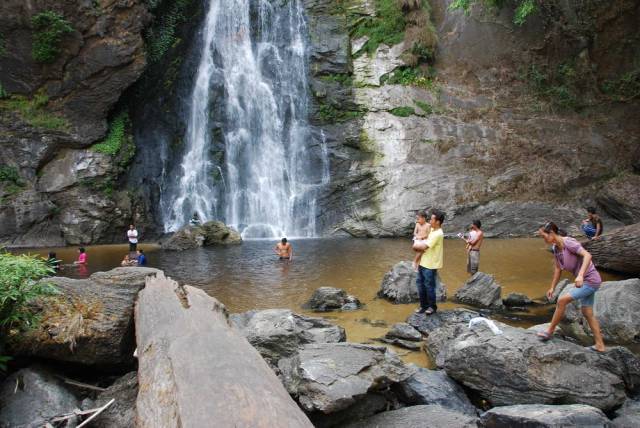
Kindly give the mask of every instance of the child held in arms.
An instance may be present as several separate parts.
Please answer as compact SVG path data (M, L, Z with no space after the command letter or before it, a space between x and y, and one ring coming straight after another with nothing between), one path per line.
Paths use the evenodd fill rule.
M426 245L426 240L430 232L430 226L427 222L427 215L425 211L419 211L416 217L416 224L414 230L413 244L412 248L416 254L412 264L415 271L418 271L419 262L424 252L424 245Z

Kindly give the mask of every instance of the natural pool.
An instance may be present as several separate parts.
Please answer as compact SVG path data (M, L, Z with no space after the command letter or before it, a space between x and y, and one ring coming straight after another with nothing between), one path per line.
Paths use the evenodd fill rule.
M279 261L273 251L275 241L256 240L244 242L241 246L205 248L180 252L161 251L156 244L141 244L148 257L149 266L164 270L166 274L182 283L200 287L225 304L231 312L240 312L252 309L289 308L297 312L306 313L301 306L319 286L339 287L356 296L366 305L364 309L351 312L321 314L345 328L348 340L354 342L366 342L383 335L393 323L403 321L412 313L416 305L395 305L375 297L383 277L396 262L411 259L410 241L405 239L307 239L293 241L294 258L292 262ZM522 292L534 299L542 297L548 289L553 269L552 258L547 245L540 239L489 239L484 242L480 264L481 271L492 274L503 287L503 296L511 292ZM60 274L64 276L79 277L118 266L128 250L128 245L103 245L87 247L89 264L86 270L66 265ZM450 298L467 278L465 244L460 240L445 240L445 264L440 274ZM526 326L549 321L551 306L539 306L526 313L516 313L505 316L502 320L515 325ZM395 349L404 359L424 366L429 364L424 353ZM71 263L76 257L76 247L52 249L64 263ZM439 304L440 310L460 306L450 302ZM615 275L602 273L605 280L620 279ZM47 250L30 250L46 257Z

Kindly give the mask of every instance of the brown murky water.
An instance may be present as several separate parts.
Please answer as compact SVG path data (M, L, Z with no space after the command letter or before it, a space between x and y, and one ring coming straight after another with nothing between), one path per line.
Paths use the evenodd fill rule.
M358 297L366 306L363 310L324 315L346 329L348 340L354 342L368 342L383 335L393 323L406 320L417 305L395 305L376 297L383 276L396 262L411 259L410 241L403 239L314 239L293 241L294 259L291 263L279 261L273 251L274 241L246 241L240 246L224 248L206 248L181 252L166 252L151 244L141 244L147 253L149 266L163 269L167 275L181 282L202 288L225 304L231 312L240 312L252 309L287 308L305 314L301 306L319 286L333 286L341 288ZM492 274L503 287L503 296L511 292L522 292L534 299L542 297L548 288L553 268L551 255L542 239L485 239L480 264L481 271ZM87 276L92 272L110 269L118 265L129 248L125 244L87 247L89 265L87 270L65 265L60 275L75 277ZM467 278L465 244L460 240L445 240L445 266L439 273L451 297ZM550 320L551 306L540 306L527 313L515 313L501 319L507 323L524 327ZM428 362L423 352L411 352L396 348L397 352L407 361L427 367ZM64 263L71 263L77 256L76 248L53 249ZM460 306L449 301L438 306L443 309ZM616 275L602 274L604 280L619 279ZM32 250L31 252L46 255L46 250Z

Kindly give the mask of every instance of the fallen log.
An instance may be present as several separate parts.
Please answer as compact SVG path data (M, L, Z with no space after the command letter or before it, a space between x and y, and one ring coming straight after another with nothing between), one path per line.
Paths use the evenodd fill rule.
M308 419L287 393L274 373L256 350L229 324L226 307L200 289L187 286L183 287L161 274L147 279L146 286L140 293L135 310L135 318L139 365L138 375L139 387L136 408L136 427L191 427L214 426L253 427L313 427Z
M587 241L584 245L585 249L592 254L595 265L599 268L632 275L640 275L640 222L613 230L612 232L603 234L599 239Z

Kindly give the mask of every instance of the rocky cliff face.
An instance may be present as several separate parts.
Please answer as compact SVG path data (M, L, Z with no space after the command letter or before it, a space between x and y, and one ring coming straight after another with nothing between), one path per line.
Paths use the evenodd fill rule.
M309 28L314 140L328 142L331 160L331 184L318 203L322 207L317 224L326 234L365 236L396 236L410 233L415 210L436 207L447 211L446 231L456 232L476 217L482 220L490 236L529 235L540 222L553 219L566 226L576 225L586 205L598 205L610 218L607 224L640 222L637 193L640 182L640 95L639 46L636 25L640 16L640 6L634 0L545 2L545 8L521 26L513 24L513 9L472 8L470 14L449 10L450 0L411 1L363 0L305 0ZM197 58L196 39L203 4L192 1L99 0L31 1L6 0L0 8L0 245L56 245L120 241L123 228L133 219L149 234L162 229L158 218L159 184L166 173L162 165L174 163L183 149L184 107ZM394 23L393 8L401 10L403 27L387 26L382 33L361 28L379 15ZM213 146L211 156L224 156L219 146ZM213 123L214 137L224 124ZM221 106L211 106L212 118ZM157 16L152 22L149 7Z
M573 1L529 19L522 28L512 23L513 10L472 10L470 15L448 9L450 0L431 0L431 17L438 41L433 68L434 77L425 82L412 78L393 79L394 75L418 69L406 58L408 29L402 42L389 45L382 43L372 52L364 52L365 38L348 37L360 20L373 15L382 2L361 0L333 3L309 1L315 94L318 103L316 116L332 148L333 188L325 197L323 223L330 232L361 236L392 236L410 233L414 211L434 206L447 212L446 230L457 231L476 217L482 219L490 236L528 235L549 218L568 226L577 224L587 204L599 205L609 215L622 222L639 221L632 192L621 190L637 187L640 129L635 118L639 113L637 72L631 59L639 55L632 24L640 15L638 3L618 0L609 6L590 1L587 9ZM620 79L635 80L635 89L620 90ZM327 104L338 110L326 121Z
M146 63L142 31L150 19L144 0L97 0L35 1L7 0L0 4L0 195L0 244L17 245L55 245L87 243L110 240L132 217L132 208L126 191L117 191L116 181L132 155L131 141L125 144L127 150L104 154L90 147L104 138L108 128L107 118L124 90L137 80L145 68Z

